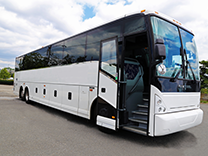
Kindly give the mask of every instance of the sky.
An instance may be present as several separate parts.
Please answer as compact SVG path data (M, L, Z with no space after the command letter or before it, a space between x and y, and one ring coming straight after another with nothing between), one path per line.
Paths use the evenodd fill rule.
M8 66L14 68L15 61L15 57L19 56L26 53L58 41L64 39L73 35L95 27L115 19L125 16L126 14L137 13L144 9L157 11L167 15L181 22L187 28L195 33L195 39L199 56L199 60L208 60L208 11L205 0L129 0L55 0L0 0L0 69Z

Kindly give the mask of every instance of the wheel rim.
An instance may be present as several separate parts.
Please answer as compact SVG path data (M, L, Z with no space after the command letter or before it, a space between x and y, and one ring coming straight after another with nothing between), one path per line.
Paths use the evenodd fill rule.
M25 101L29 101L29 97L28 92L27 90L25 98L27 100Z
M24 95L23 94L23 89L21 92L21 97L22 99Z

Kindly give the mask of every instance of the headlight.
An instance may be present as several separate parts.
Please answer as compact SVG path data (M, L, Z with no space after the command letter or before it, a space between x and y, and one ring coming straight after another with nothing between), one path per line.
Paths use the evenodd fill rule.
M163 102L159 96L155 95L155 113L162 113L166 112L166 108Z

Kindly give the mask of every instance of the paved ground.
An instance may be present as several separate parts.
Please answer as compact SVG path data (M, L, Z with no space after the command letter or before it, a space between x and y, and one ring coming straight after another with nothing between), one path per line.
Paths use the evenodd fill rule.
M204 111L204 121L200 126L192 128L191 129L167 136L152 138L139 135L125 131L120 131L117 133L111 135L100 132L96 127L96 126L88 122L88 120L78 117L34 103L29 105L13 96L11 91L12 87L10 85L10 92L4 93L1 89L6 87L0 85L0 97L5 94L11 98L0 98L0 155L7 156L13 155L24 156L48 156L46 155L55 156L59 155L62 156L66 156L70 155L75 156L134 156L184 156L206 156L208 152L208 104L202 104L201 106Z
M11 99L15 97L17 97L17 96L13 94L13 85L1 85L0 83L0 100L3 99L8 98L6 99Z

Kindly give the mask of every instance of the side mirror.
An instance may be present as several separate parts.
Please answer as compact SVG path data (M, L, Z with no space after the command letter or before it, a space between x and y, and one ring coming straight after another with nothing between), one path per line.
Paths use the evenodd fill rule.
M164 40L162 39L156 39L155 50L155 59L157 59L164 60L166 57L166 49L164 44Z

